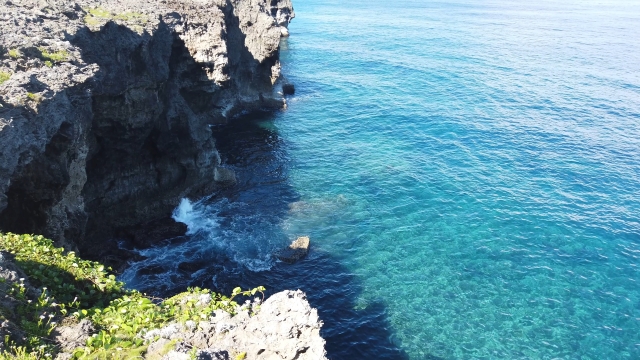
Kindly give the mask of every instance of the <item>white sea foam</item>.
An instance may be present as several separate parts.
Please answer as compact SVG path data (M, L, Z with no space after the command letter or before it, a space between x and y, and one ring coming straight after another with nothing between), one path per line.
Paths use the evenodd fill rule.
M173 213L173 220L186 224L188 229L187 235L193 235L200 232L204 232L211 236L211 235L216 234L219 226L217 216L218 209L206 206L198 202L194 203L185 198L180 203Z
M242 203L230 203L226 198L212 203L194 202L183 198L172 216L175 221L187 224L187 241L167 244L135 251L146 259L131 263L119 278L136 289L162 289L178 282L203 276L210 270L215 281L214 271L206 267L226 258L235 264L252 271L262 271L269 270L273 264L272 254L280 244L272 240L274 231L255 214L244 215L241 211L249 205ZM178 268L181 263L202 264L202 268L188 274ZM228 218L220 217L221 210L232 214ZM225 224L223 228L220 224L223 220Z

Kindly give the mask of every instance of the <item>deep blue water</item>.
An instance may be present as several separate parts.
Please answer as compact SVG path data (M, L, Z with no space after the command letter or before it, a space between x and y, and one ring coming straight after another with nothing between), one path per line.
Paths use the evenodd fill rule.
M288 288L302 288L325 321L324 334L331 359L640 359L640 1L543 1L533 2L464 0L451 2L295 0L296 18L290 27L292 37L283 43L282 58L284 73L297 87L286 111L242 119L214 131L224 162L238 173L239 185L198 201L184 202L175 215L190 225L190 236L144 252L150 259L133 265L121 278L144 291L176 292L188 285L214 286L224 290L239 284L246 286L266 285L272 292ZM272 253L302 234L312 237L311 255L296 265L274 262ZM178 271L179 261L199 261L200 272ZM164 266L165 272L142 276L139 270L155 263Z

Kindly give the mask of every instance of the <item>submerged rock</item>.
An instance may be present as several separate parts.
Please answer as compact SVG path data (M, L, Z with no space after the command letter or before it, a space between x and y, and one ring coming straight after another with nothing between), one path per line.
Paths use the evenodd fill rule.
M303 236L294 241L286 248L278 252L276 255L278 259L284 262L290 263L294 263L305 257L309 251L310 240L308 236Z
M214 180L217 182L225 183L229 183L233 184L236 183L236 176L234 171L230 169L220 167L216 167L214 170Z

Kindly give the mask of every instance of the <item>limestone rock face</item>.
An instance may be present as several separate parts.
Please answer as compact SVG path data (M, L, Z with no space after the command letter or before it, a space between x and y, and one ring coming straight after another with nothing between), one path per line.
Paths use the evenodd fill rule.
M248 310L244 310L232 317L227 313L218 310L209 321L202 321L197 324L188 322L184 325L171 324L162 329L151 331L144 336L149 339L160 338L150 345L146 357L154 357L157 351L173 341L177 341L176 348L164 355L163 359L188 359L188 352L192 347L198 349L197 359L232 359L244 352L247 360L261 359L284 360L326 360L325 341L319 336L322 323L317 314L317 310L311 308L304 293L299 291L285 291L272 295L257 310L255 315L249 316Z
M97 257L105 251L105 240L116 233L127 235L124 229L167 216L183 197L199 197L231 182L231 173L218 170L219 183L214 178L221 161L210 130L211 125L223 123L242 111L268 107L282 107L285 100L272 89L280 75L279 50L281 28L286 26L294 14L289 0L124 0L109 2L90 0L65 1L61 0L11 0L0 4L0 75L10 78L0 84L0 230L42 234L69 248L77 248L87 255Z

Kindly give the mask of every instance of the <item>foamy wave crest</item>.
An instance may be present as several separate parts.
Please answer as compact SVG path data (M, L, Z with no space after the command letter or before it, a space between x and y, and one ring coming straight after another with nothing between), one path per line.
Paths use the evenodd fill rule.
M279 237L279 226L260 214L250 211L251 206L242 202L232 203L224 198L209 204L203 201L193 202L184 198L173 212L173 220L186 224L188 229L186 239L136 251L144 260L132 262L119 278L134 288L148 291L174 288L186 283L191 283L193 279L213 278L221 271L234 271L234 268L242 267L251 271L265 271L271 269L274 262L273 253L287 241Z
M186 224L188 229L187 235L193 235L203 231L211 234L216 231L218 227L217 218L217 212L207 208L199 203L193 203L184 197L173 213L173 220Z

